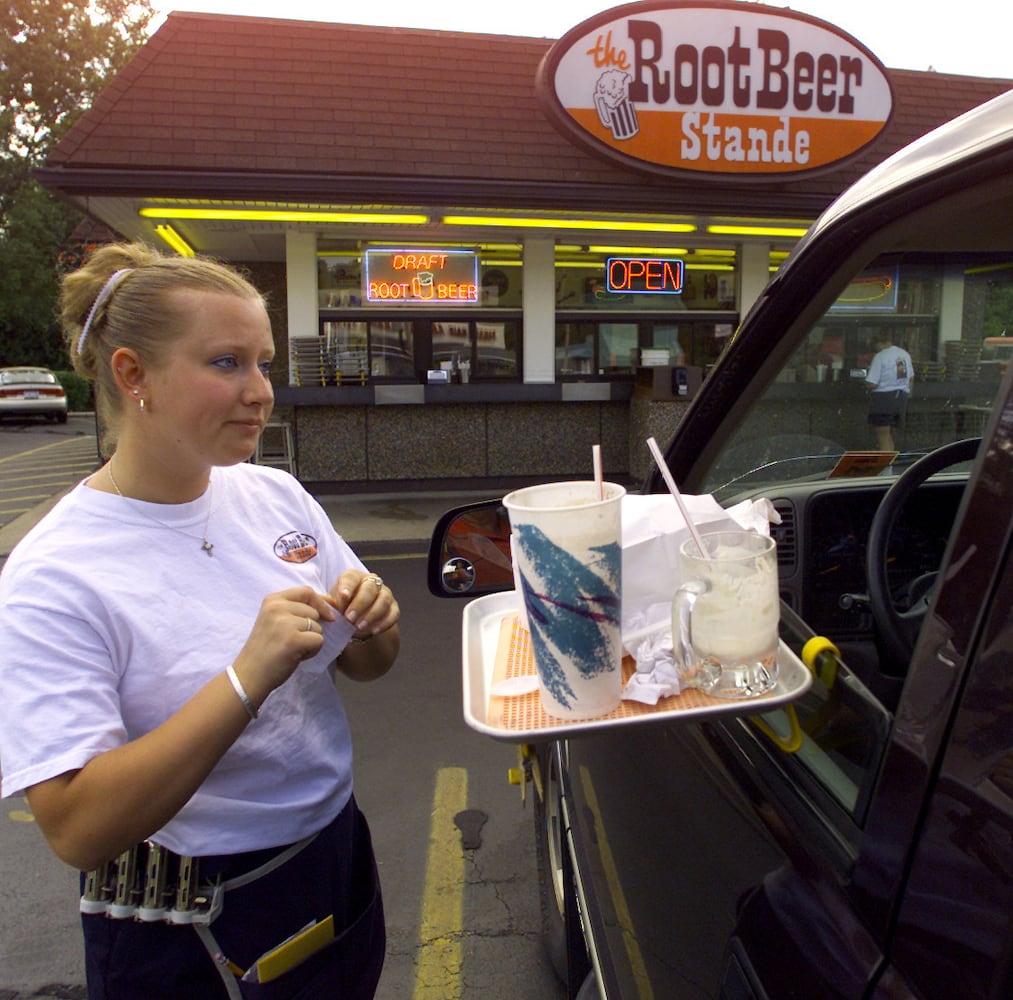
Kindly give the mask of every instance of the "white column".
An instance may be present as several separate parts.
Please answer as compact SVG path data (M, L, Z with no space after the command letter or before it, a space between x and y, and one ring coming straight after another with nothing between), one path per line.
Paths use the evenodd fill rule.
M937 357L942 360L943 346L946 340L962 340L965 281L963 266L956 264L950 264L945 267L941 292L938 338L939 353Z
M555 382L555 295L554 240L536 237L523 240L523 382L528 383Z
M759 242L741 244L739 250L739 307L740 317L744 317L765 287L771 276L769 271L770 249L768 243Z
M319 328L316 247L316 234L289 230L286 234L286 268L288 338L318 335Z

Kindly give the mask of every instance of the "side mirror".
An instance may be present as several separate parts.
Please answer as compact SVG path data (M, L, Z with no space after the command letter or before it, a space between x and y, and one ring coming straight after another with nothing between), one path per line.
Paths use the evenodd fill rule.
M487 500L452 509L443 514L435 526L431 539L427 565L427 582L430 593L438 597L471 597L513 589L514 583L510 543L510 525L508 513L500 500Z

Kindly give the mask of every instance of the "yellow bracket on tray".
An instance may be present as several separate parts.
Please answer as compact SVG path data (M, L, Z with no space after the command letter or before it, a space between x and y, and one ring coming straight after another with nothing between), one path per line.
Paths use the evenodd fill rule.
M801 654L802 661L809 669L825 686L829 691L836 680L837 662L840 655L838 648L827 638L820 636L813 636L804 645ZM789 733L783 736L761 717L752 717L753 724L780 749L787 753L796 753L803 745L803 734L797 716L794 704L789 704L782 709L789 724Z
M518 766L508 769L508 780L510 784L520 786L522 806L526 801L526 787L528 782L534 780L537 793L541 797L541 777L538 772L537 757L534 746L530 744L522 744L517 747Z

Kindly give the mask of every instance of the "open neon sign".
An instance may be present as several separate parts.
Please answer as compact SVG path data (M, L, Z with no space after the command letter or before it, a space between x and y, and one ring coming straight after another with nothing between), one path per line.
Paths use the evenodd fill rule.
M606 287L609 292L632 294L681 294L684 286L684 261L676 259L628 257L614 257L607 260L607 274Z
M371 303L405 303L420 305L477 304L480 297L478 278L478 253L472 250L421 248L389 249L366 249L363 273L364 298Z

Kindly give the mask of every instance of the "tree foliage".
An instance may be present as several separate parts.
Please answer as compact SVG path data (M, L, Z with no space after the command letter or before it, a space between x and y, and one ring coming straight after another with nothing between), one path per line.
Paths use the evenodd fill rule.
M93 102L104 86L143 42L154 11L148 0L5 0L0 3L0 264L0 359L5 363L44 363L59 367L66 366L56 323L55 303L58 283L58 259L69 249L67 241L81 217L73 208L56 200L32 179L32 169L43 162L52 146Z

